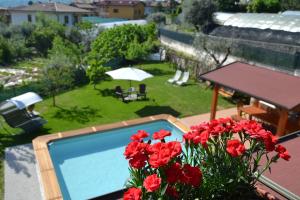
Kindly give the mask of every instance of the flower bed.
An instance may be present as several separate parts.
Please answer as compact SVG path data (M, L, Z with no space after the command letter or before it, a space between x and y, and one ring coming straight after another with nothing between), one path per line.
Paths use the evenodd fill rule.
M286 148L281 145L276 145L277 139L272 133L262 128L261 124L254 121L244 121L236 122L229 118L224 119L214 120L191 127L191 131L184 134L182 142L176 141L166 142L165 137L170 136L170 132L166 130L161 130L153 134L153 140L144 141L149 137L149 133L141 130L131 137L132 142L126 147L124 154L129 161L131 178L127 183L128 190L124 194L124 200L135 199L207 199L258 199L259 194L256 191L255 183L265 170L271 170L270 165L280 159L289 160L290 156ZM264 156L267 161L264 166L260 166L260 161ZM272 156L268 153L277 152Z

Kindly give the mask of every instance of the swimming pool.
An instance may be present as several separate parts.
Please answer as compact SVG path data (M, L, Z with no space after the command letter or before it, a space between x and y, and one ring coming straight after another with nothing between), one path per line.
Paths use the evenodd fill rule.
M117 191L122 190L126 181L129 177L128 165L128 161L124 158L123 154L125 147L130 141L130 136L140 130L144 130L152 134L161 129L171 130L173 136L166 138L168 141L173 140L181 141L182 137L183 131L176 127L176 125L169 120L161 119L156 120L149 120L150 122L139 123L129 126L125 126L90 134L80 134L75 137L71 137L63 139L53 140L47 143L47 147L56 176L57 180L63 199L89 199L111 193Z

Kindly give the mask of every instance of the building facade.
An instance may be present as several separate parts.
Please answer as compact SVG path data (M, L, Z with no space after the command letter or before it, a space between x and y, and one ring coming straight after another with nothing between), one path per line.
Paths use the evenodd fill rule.
M92 14L92 12L91 11L70 6L64 4L54 3L38 3L33 5L17 7L9 9L11 24L15 25L19 25L25 23L23 22L35 23L37 19L37 14L41 13L54 20L56 20L60 23L67 26L72 26L81 21L82 16L88 16Z
M136 19L140 19L144 18L144 10L145 6L143 2L137 1L126 1L106 0L100 0L102 1L94 2L95 7L96 5L97 7L97 12L99 16L111 18L120 18L132 20Z

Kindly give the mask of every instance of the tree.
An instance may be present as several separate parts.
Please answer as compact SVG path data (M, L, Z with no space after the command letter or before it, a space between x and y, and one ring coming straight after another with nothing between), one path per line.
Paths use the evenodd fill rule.
M56 36L65 37L66 28L63 25L56 21L48 18L44 15L43 14L39 14L36 18L37 19L36 26L29 39L29 45L35 47L39 54L46 56L48 51L48 50L52 48L52 43L54 39Z
M300 0L282 0L281 3L281 9L284 10L300 10Z
M215 0L216 2L216 4L218 11L229 12L235 12L239 10L238 1L236 0Z
M228 39L220 38L212 38L209 36L202 33L200 33L200 34L196 36L194 42L193 46L197 49L202 53L202 57L201 59L203 64L206 65L212 63L213 67L214 68L218 68L222 66L226 61L231 53L232 53L233 49L232 41Z
M147 17L147 21L151 23L152 22L156 23L157 24L165 24L166 22L166 14L161 12L156 12L158 13L152 13Z
M52 47L48 52L48 56L51 57L55 55L64 55L69 58L69 59L74 65L79 64L81 59L80 56L82 52L81 51L79 47L75 44L67 40L65 40L59 36L56 36L53 41Z
M103 80L104 80L105 76L106 69L103 65L91 64L87 69L86 73L87 73L88 76L90 81L93 85L94 89L96 89L96 85Z
M280 11L281 9L280 0L252 0L248 6L247 7L248 12L255 12L260 13L264 12L271 13L276 13Z
M185 22L186 22L193 25L196 29L197 31L202 30L207 26L211 24L212 24L212 20L213 14L216 10L216 5L210 0L185 0L183 4L183 13Z
M150 24L142 26L134 25L127 25L119 26L109 29L107 29L101 33L93 43L92 45L92 49L88 56L89 63L100 66L101 65L106 65L111 61L117 58L121 58L122 59L126 58L126 55L131 43L132 43L136 40L140 44L147 42L145 41L155 42L156 38L156 32L155 25ZM152 50L148 49L147 54Z
M42 82L44 86L45 91L50 95L52 96L53 107L54 106L56 106L56 100L55 98L58 92L65 89L69 88L73 86L74 78L74 69L72 64L68 57L64 55L60 55L54 54L49 60L49 61L43 71Z

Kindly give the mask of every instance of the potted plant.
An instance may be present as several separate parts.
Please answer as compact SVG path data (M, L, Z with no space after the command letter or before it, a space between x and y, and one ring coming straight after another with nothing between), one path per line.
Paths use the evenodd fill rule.
M124 200L155 199L245 199L258 199L258 194L256 191L255 185L258 179L264 171L270 169L271 164L275 162L280 158L285 160L289 160L290 156L286 148L280 145L276 145L277 139L272 133L262 128L261 124L248 120L237 122L229 118L224 119L214 120L191 127L191 130L183 135L183 142L175 141L166 142L165 137L170 136L172 132L165 130L160 130L152 135L153 140L144 141L150 134L142 130L131 136L131 141L125 149L124 155L129 161L130 179L127 183L128 190L124 194ZM260 161L264 156L266 160L262 167Z

